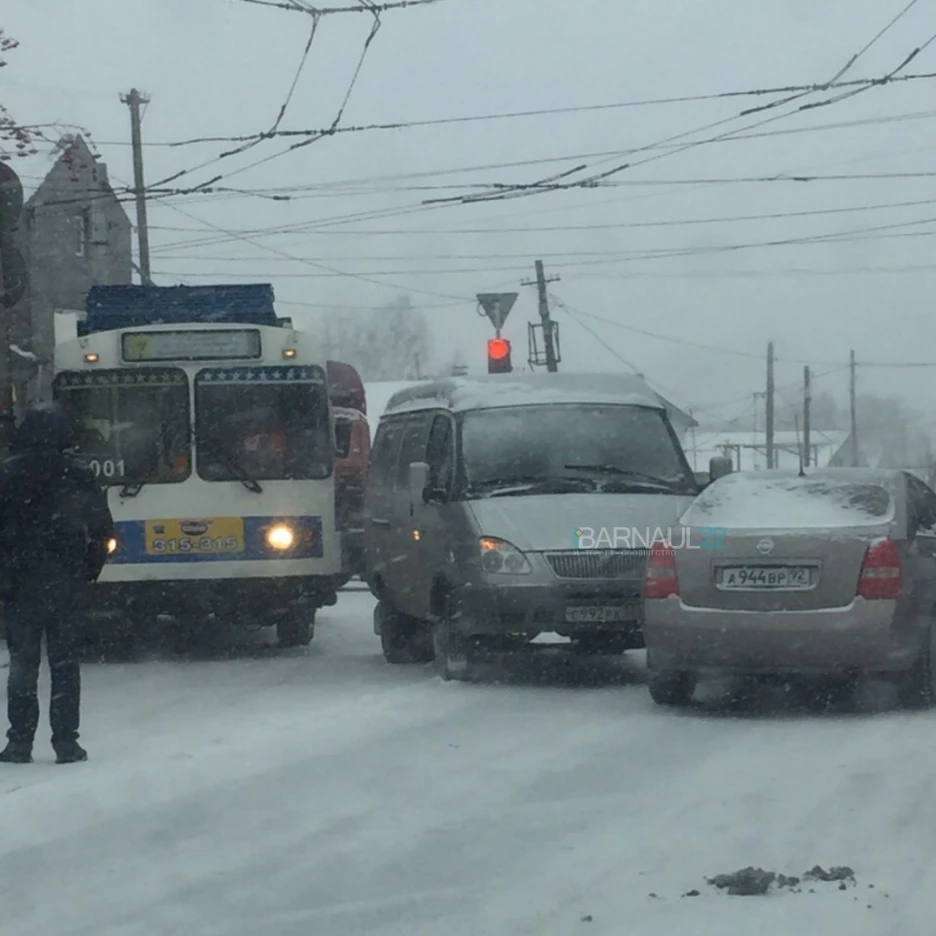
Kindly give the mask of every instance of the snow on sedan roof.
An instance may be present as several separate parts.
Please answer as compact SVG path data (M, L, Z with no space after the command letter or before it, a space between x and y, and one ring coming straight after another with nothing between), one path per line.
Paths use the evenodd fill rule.
M444 406L454 411L461 411L552 403L608 403L640 406L663 410L666 404L642 379L628 375L568 374L489 375L475 378L455 378L426 382L402 390L392 395L385 412L402 412Z
M682 525L689 527L709 527L743 529L815 529L841 527L877 526L892 522L896 509L893 493L896 475L858 469L843 469L837 471L813 472L801 478L797 473L774 471L739 472L722 477L703 491L682 517Z

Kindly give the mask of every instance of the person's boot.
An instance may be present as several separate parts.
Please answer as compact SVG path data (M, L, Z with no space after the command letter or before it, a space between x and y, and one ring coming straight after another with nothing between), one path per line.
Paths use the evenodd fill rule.
M30 743L18 741L10 741L2 752L0 752L0 763L19 764L27 764L32 763L32 746Z
M87 761L88 757L87 751L82 748L75 740L71 742L60 742L54 745L54 749L56 754L56 763L61 764L68 764Z

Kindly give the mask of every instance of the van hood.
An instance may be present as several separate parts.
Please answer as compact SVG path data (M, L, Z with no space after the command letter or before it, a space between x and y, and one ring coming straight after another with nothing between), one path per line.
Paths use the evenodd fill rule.
M694 500L692 495L668 494L610 494L574 493L490 498L468 501L479 535L505 539L523 552L557 551L570 550L578 547L577 531L583 529L597 538L602 530L606 530L605 538L595 543L598 548L612 548L617 527L617 548L645 548L645 541L633 541L635 536L622 531L637 530L636 536L652 540L656 530L662 529L664 535L677 526L679 518ZM628 534L632 542L624 541Z

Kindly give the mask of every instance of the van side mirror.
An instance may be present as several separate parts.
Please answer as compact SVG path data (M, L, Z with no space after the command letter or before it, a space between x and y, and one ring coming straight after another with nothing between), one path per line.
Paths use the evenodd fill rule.
M409 464L409 485L411 501L413 505L426 503L426 496L430 475L430 466L424 462L414 462Z
M710 460L709 475L710 482L714 482L720 478L732 473L733 469L733 463L730 457L715 457Z
M350 455L352 428L350 421L343 419L336 422L334 431L335 435L335 455L340 459L345 459Z

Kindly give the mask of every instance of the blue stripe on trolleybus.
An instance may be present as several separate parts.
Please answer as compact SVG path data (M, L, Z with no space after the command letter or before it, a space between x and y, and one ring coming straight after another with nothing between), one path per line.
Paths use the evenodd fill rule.
M177 544L168 546L166 552L146 553L146 520L116 522L119 551L109 560L111 564L149 564L238 561L261 561L275 559L304 559L323 558L322 518L317 516L282 517L243 517L243 549L239 551L202 551L194 549L182 550ZM283 551L274 550L266 543L266 532L279 523L290 527L296 536L297 543L291 550Z

